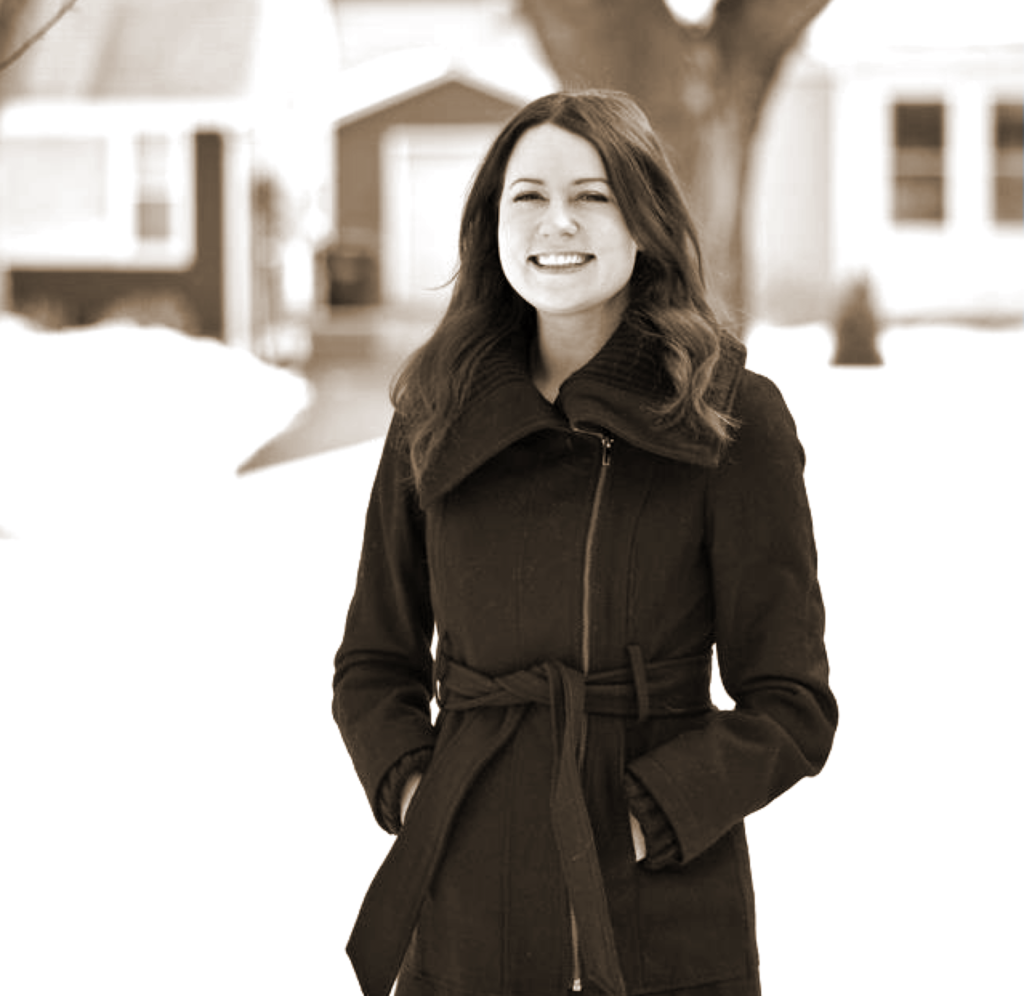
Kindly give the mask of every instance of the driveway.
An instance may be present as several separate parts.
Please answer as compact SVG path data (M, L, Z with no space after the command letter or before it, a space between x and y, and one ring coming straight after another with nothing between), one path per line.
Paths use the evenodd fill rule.
M385 435L392 411L388 395L389 383L409 352L429 333L437 317L429 312L379 307L338 308L317 324L312 355L297 371L306 377L314 392L314 402L288 429L265 445L240 468L242 473L339 448Z

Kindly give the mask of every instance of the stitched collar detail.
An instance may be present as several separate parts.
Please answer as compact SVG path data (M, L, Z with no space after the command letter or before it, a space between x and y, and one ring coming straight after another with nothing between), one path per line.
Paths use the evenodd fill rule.
M600 429L639 448L670 459L712 467L717 465L724 449L717 440L690 427L665 425L651 409L670 395L670 383L651 340L624 324L617 330L596 356L565 381L555 404L549 403L536 389L529 374L530 333L521 333L498 342L482 362L473 391L451 429L447 442L425 474L420 495L424 506L436 500L498 453L530 435L547 429L562 430L573 424ZM722 412L732 411L747 352L742 342L725 335L711 390L711 402Z

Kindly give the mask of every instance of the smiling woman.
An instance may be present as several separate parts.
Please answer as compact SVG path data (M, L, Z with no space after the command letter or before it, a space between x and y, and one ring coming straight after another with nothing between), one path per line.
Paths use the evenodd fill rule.
M416 996L562 996L566 993L758 996L753 898L743 819L825 763L837 722L823 640L823 613L800 448L790 416L774 384L744 370L745 348L721 327L706 300L693 225L659 141L638 106L623 94L587 91L550 95L523 108L493 141L466 200L459 235L459 269L448 310L430 339L410 359L393 390L396 410L370 501L357 584L335 665L333 711L378 823L399 836L365 898L347 949L366 996ZM735 709L715 709L709 692L712 649Z

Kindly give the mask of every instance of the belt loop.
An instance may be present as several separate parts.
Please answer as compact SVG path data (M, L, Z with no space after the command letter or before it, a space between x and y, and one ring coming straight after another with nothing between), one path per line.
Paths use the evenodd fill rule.
M632 644L627 647L631 665L637 700L637 720L642 723L646 721L650 714L650 702L648 690L646 667L642 651L638 645Z

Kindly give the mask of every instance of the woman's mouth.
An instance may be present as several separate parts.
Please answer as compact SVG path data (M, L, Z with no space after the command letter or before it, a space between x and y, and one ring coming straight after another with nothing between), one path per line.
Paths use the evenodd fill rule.
M594 258L592 255L580 253L547 253L530 255L529 259L530 263L539 269L551 271L573 269L584 265Z

